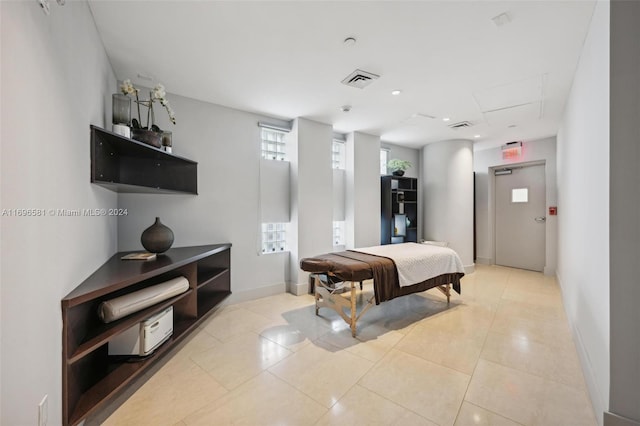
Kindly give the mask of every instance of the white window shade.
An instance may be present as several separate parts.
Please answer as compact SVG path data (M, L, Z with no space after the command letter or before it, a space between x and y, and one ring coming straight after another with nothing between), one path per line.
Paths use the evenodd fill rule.
M260 222L265 223L288 223L290 220L290 196L289 171L290 163L285 161L276 161L260 159L260 199L261 215Z
M345 197L346 179L346 175L345 170L337 169L333 169L333 221L345 221Z
M336 247L345 245L345 221L333 221L333 246Z

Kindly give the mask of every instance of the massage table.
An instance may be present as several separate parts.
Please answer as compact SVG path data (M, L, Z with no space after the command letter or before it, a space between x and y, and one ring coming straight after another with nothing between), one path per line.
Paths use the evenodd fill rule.
M351 328L352 336L356 337L356 323L370 307L401 296L436 288L445 295L449 304L451 285L457 293L461 293L460 280L464 275L464 269L461 261L456 252L449 248L434 245L410 243L368 247L319 255L314 257L301 259L300 266L302 270L310 273L313 280L316 314L318 316L320 307L330 308L337 312ZM358 314L356 306L357 284L362 290L362 281L373 279L374 293ZM340 295L345 290L350 291L350 297L346 298Z

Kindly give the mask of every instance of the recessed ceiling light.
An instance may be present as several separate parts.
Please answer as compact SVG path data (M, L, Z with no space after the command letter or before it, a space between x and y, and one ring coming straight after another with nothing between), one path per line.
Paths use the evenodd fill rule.
M445 116L442 120L446 122L450 121L450 118L446 117Z
M403 92L400 90L396 90L398 89L394 90L390 93L395 96L402 94L401 93Z
M475 137L473 138L479 138L482 136L478 134L477 134L473 136Z
M349 46L348 47L352 46L356 44L356 38L354 37L346 37L343 42L345 46Z
M518 126L516 124L512 124L507 127L509 128L514 128Z
M349 112L351 109L352 108L351 105L344 105L340 107L341 111L345 112Z

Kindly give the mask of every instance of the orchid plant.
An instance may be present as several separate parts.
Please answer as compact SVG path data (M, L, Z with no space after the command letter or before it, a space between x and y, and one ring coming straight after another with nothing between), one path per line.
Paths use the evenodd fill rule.
M121 92L126 95L135 96L135 100L137 107L138 119L133 118L132 122L133 128L142 128L140 121L141 121L140 104L148 107L147 116L147 125L145 129L157 131L161 131L154 123L154 117L153 104L156 100L166 109L170 120L175 125L176 123L175 114L166 97L165 87L161 84L157 84L151 91L149 96L149 100L139 100L139 89L135 88L129 79L125 79L120 87Z

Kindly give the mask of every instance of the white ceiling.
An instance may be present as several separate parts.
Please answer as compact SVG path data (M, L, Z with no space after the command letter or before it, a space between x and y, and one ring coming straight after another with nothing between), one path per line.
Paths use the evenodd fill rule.
M529 140L556 135L595 3L591 1L317 1L225 1L123 1L89 0L96 24L118 79L130 78L134 83L149 86L161 81L168 92L247 111L285 119L301 117L332 124L337 132L359 131L380 136L383 141L413 147L448 139L475 139L476 148L495 146L514 140ZM381 75L365 89L347 87L340 82L356 68ZM492 19L505 12L511 21L501 26L495 25ZM472 122L469 128L453 130L446 125L462 121ZM344 45L343 40L350 36L358 39L354 46ZM348 114L340 110L341 105L353 106ZM391 96L393 89L402 89L402 95ZM137 78L139 74L153 77L153 81Z

